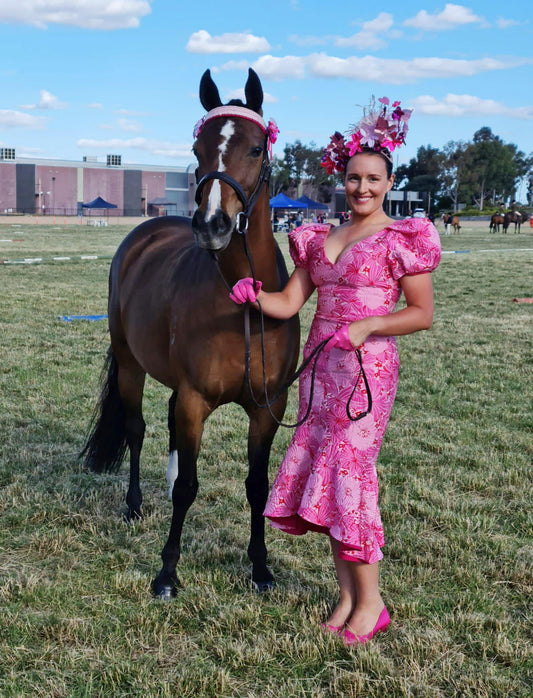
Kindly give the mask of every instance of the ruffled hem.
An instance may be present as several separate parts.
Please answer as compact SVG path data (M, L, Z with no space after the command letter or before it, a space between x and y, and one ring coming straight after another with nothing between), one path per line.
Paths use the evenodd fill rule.
M331 528L309 521L298 514L294 514L289 516L277 516L265 515L269 520L271 526L291 535L304 535L310 531L324 534L338 540L331 532ZM338 557L346 561L373 564L384 558L381 550L381 546L374 540L372 545L360 547L353 546L343 541L339 541L340 545Z

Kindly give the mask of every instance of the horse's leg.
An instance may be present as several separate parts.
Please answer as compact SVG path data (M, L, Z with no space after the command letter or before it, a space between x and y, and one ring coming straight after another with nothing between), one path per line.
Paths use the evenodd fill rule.
M129 485L126 498L127 508L126 517L128 521L142 517L141 507L142 503L142 494L140 486L140 455L144 439L145 423L142 414L142 400L145 378L145 373L130 353L121 352L122 356L118 359L119 363L118 382L119 390L125 411L125 429L126 439L130 452L130 466Z
M180 545L182 529L186 514L196 497L198 489L197 470L197 460L204 423L210 411L203 399L195 392L180 390L175 401L175 443L177 452L178 472L172 491L173 512L169 536L161 555L163 563L162 569L152 583L152 590L155 596L166 599L176 596L179 581L175 573L181 550Z
M249 544L247 552L252 565L252 581L257 591L262 592L274 587L274 578L267 565L267 550L265 542L265 522L263 514L269 492L268 473L269 458L272 442L278 427L266 409L257 408L249 412L250 419L248 439L248 449L249 471L246 481L246 492L251 511L251 531ZM282 397L275 404L272 409L278 420L282 419L286 403L286 398Z

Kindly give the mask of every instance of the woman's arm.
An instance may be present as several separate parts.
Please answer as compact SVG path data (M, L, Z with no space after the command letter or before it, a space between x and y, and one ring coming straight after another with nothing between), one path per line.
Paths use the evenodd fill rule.
M399 280L405 297L407 307L399 311L384 316L372 316L359 321L351 322L349 328L349 335L351 343L356 347L362 344L369 335L386 336L406 335L421 330L430 328L433 320L433 296L431 274L426 273L412 276L404 276Z
M258 294L257 298L265 314L271 317L279 319L287 319L295 315L301 308L314 291L315 287L308 272L301 268L297 267L292 274L283 290L279 292L269 293L261 290Z

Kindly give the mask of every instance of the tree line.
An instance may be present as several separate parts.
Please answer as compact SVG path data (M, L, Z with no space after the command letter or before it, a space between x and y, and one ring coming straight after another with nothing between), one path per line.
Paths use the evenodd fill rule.
M461 204L481 211L488 207L495 207L515 199L518 187L525 178L529 184L529 202L520 202L532 204L533 188L533 155L526 156L515 144L505 142L488 127L481 127L474 135L471 141L449 141L441 150L430 145L419 147L416 156L405 165L400 165L396 170L394 189L427 193L433 203L432 209L457 211ZM305 145L298 140L285 146L283 158L275 156L272 163L271 192L273 196L281 192L296 195L304 193L322 203L330 203L335 186L340 183L337 176L329 176L320 165L323 149L312 143Z

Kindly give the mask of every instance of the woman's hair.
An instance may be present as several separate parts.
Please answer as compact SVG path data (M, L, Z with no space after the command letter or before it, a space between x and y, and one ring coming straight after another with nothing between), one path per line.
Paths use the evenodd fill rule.
M362 147L361 153L375 155L381 157L384 162L386 166L387 177L389 180L392 175L393 171L393 165L392 158L389 151L385 148L378 150L368 147ZM360 153L357 153L351 157L355 157ZM346 163L345 174L348 163L348 162Z

